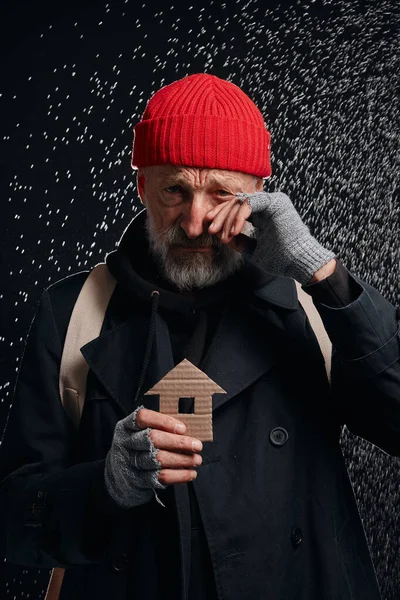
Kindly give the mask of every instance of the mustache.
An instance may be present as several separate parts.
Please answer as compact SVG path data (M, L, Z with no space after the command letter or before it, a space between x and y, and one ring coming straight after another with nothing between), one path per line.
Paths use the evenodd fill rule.
M208 232L204 232L196 238L192 239L188 238L185 232L179 225L173 224L170 228L163 232L162 236L165 242L170 246L181 246L190 248L213 247L217 249L222 247L224 245L217 236L209 234Z

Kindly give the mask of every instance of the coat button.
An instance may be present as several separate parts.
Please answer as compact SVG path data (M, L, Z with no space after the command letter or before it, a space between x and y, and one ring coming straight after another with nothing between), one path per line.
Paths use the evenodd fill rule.
M295 548L299 546L302 542L303 540L303 536L302 532L300 528L294 528L292 531L291 536L291 540L292 544Z
M114 556L112 564L112 570L115 572L122 572L126 569L128 562L128 555L123 553L121 553L115 556Z
M281 446L285 444L289 437L288 433L285 429L281 427L278 427L273 429L270 433L270 440L273 445L277 446Z

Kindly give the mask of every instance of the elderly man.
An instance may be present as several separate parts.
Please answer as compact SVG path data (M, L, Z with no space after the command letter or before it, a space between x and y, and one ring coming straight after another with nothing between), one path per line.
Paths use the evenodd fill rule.
M350 273L334 253L318 244L285 193L263 193L263 178L270 176L270 137L258 108L237 86L211 75L196 73L155 92L135 130L133 157L140 198L144 206L125 231L116 250L108 254L105 261L117 284L110 301L100 335L80 349L89 366L86 398L78 435L74 434L60 401L58 383L61 354L71 311L88 273L83 271L51 285L44 293L28 337L3 446L1 495L4 553L10 562L35 567L66 568L60 599L172 600L294 600L378 600L380 595L368 547L338 441L342 423L392 456L400 456L400 385L398 312L378 291ZM213 396L214 442L203 442L187 434L180 420L158 412L157 398L143 394L186 357L228 393ZM312 297L333 344L331 385L327 378L318 342L298 300L294 280ZM193 400L187 397L183 411L191 412Z

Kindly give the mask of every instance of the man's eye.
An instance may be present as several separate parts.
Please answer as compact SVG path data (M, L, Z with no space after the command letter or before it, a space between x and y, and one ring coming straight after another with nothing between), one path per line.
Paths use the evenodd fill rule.
M166 187L165 190L168 193L178 193L181 189L179 185L174 185L172 186Z
M217 195L222 196L226 196L231 195L231 193L225 190L220 189L222 190L216 190Z

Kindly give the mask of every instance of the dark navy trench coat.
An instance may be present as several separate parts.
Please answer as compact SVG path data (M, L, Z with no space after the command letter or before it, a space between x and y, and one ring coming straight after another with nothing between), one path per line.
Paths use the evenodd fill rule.
M331 388L328 382L318 343L298 302L293 279L273 276L245 307L233 302L220 327L205 372L228 393L213 396L214 443L204 443L203 461L194 484L208 542L219 599L224 600L379 600L379 592L364 533L339 444L342 423L392 456L400 456L400 410L399 311L373 288L360 280L363 290L358 299L342 309L316 305L334 345ZM136 382L141 367L150 311L127 302L117 285L108 308L100 336L81 348L90 367L86 399L79 432L76 436L59 400L58 379L62 347L71 311L88 272L80 272L54 284L44 291L28 336L1 452L0 516L2 553L10 563L42 568L66 567L61 599L87 600L88 595L99 600L132 600L130 580L144 575L135 571L132 544L141 549L141 535L145 535L142 509L117 510L103 490L103 470L116 422L131 412ZM165 321L158 315L155 346L143 390L150 389L173 365ZM186 598L190 557L190 524L185 506L178 509L181 598Z

